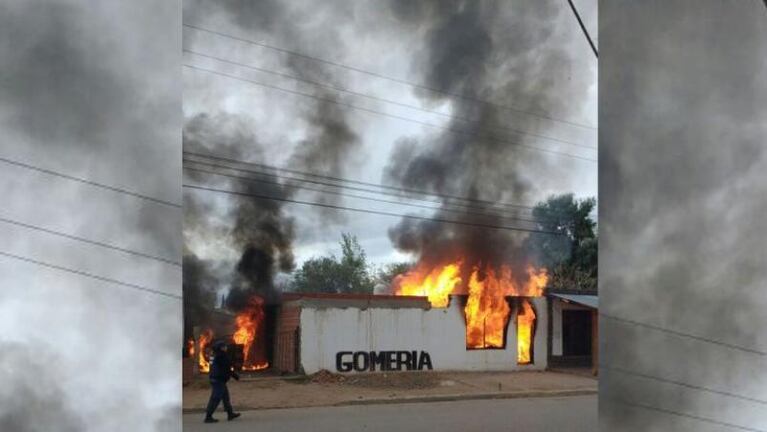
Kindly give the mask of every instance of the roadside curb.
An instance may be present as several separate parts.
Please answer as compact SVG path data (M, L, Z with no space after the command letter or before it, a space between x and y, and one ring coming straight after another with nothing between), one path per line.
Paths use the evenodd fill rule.
M417 403L442 402L469 400L505 399L528 398L566 397L598 394L597 388L579 388L564 390L529 390L510 392L478 393L412 396L406 396L390 398L375 398L351 400L328 404L300 406L262 407L236 407L241 411L305 408L349 406ZM184 408L181 413L185 414L204 413L204 408Z
M353 400L341 402L332 406L364 405L381 404L416 403L438 402L468 400L499 399L530 398L559 397L577 396L586 395L597 394L597 388L579 388L581 389L561 390L533 390L527 391L461 394L434 395L418 396L409 396L393 398L382 398Z

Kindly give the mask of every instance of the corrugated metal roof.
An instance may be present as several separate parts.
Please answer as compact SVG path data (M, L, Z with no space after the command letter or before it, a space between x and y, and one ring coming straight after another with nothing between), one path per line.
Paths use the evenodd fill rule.
M551 293L550 296L556 297L579 304L596 309L598 309L598 295L583 295L567 294L563 294Z

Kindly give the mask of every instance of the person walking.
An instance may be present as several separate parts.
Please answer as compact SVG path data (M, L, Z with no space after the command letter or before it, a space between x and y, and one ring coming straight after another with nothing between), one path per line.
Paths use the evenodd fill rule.
M210 367L209 375L209 379L211 386L211 395L206 410L205 423L214 423L219 421L212 416L219 404L222 401L230 421L242 415L234 411L231 404L227 384L230 378L239 379L239 375L233 371L231 361L227 352L228 346L224 341L217 341L213 346L213 356Z

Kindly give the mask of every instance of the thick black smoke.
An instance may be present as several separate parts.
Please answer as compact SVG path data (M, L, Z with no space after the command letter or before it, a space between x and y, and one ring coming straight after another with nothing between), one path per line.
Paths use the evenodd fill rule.
M316 106L306 117L309 134L309 138L303 140L298 143L288 163L297 169L311 172L339 174L343 175L361 144L349 121L347 113L343 107L328 101L319 101ZM322 207L318 207L312 211L320 211L320 216L323 220L334 223L344 222L344 214L334 210ZM337 205L342 204L338 195L317 193L311 198L316 202ZM308 69L295 69L306 72ZM297 186L295 182L288 183ZM329 94L321 97L329 97Z
M563 7L550 1L520 2L477 2L471 1L425 2L392 1L392 11L405 28L425 33L423 46L419 47L413 67L424 87L439 89L441 93L420 89L416 94L427 103L450 102L456 117L475 119L471 125L455 120L447 127L483 135L499 135L488 132L511 126L524 130L535 125L530 118L512 116L503 106L523 107L531 111L552 111L563 117L584 98L587 85L575 89L580 83L556 82L555 75L572 60L553 32ZM546 162L546 156L497 140L444 132L421 142L405 137L397 143L385 172L384 181L431 192L488 201L530 202L533 197L535 177L529 173L530 162ZM412 253L432 263L465 256L469 265L511 265L513 270L524 265L523 235L509 231L404 219L389 232L392 242L399 250ZM473 202L471 212L458 215L443 210L455 204L446 199L436 217L471 223L498 225L518 225L503 220L497 209ZM563 95L572 94L572 99L563 99ZM516 136L512 141L525 142Z
M275 271L291 271L294 265L292 250L293 232L293 221L283 213L283 201L254 198L250 196L233 196L230 214L233 225L228 233L234 246L242 253L239 261L231 271L237 273L232 279L232 290L234 294L229 296L232 301L229 306L236 309L245 305L235 300L255 294L274 300L278 297L274 290L273 280ZM213 154L230 158L257 161L264 161L264 153L246 119L234 115L220 114L214 116L199 114L186 122L183 138L185 150L197 153ZM206 184L217 184L244 194L274 197L284 199L292 195L293 191L287 186L241 179L215 176L190 170L184 170L189 179ZM188 230L207 230L209 213L215 208L205 204L193 192L186 195ZM204 281L215 277L201 266L195 266L194 279L185 280L185 285L200 290Z
M645 2L600 1L600 30L603 35L600 53L600 142L600 222L600 286L600 312L759 351L767 350L764 288L767 274L764 234L767 230L767 184L764 180L767 164L765 147L767 104L765 45L767 38L767 11L762 2L679 1L670 3L657 0ZM601 357L608 366L761 400L767 399L767 363L764 356L606 319L600 328ZM763 404L637 377L606 369L600 378L600 431L683 431L722 430L722 426L628 406L620 402L632 402L738 425L742 428L764 429L767 417Z
M317 16L327 15L329 19L335 19L344 14L344 8L332 3L314 5L310 8L303 8L276 0L258 1L232 0L226 1L194 0L185 4L185 23L216 29L213 24L204 24L205 17L222 16L234 25L225 32L247 38L268 40L278 47L300 51L308 50L318 57L332 58L345 50L345 43L338 32L321 20L316 20ZM342 100L338 93L321 87L307 86L299 90L313 94L318 99L304 99L296 96L296 105L309 107L305 109L296 109L300 116L295 119L296 126L305 130L305 135L300 141L296 142L287 163L292 169L341 175L349 168L348 164L362 144L352 125L349 108L334 103L329 100ZM280 71L304 79L343 87L345 76L336 68L305 58L282 54L279 57ZM268 53L263 51L246 52L242 57L231 59L251 63L259 55ZM224 39L218 39L222 50L232 50L234 42ZM331 195L318 195L314 197L325 202L337 202L338 197ZM261 143L269 150L284 147L284 143ZM323 216L339 219L338 212ZM246 148L233 147L229 150L244 152ZM295 97L275 92L274 97ZM206 34L194 33L198 39ZM283 87L290 85L288 81L279 85ZM321 32L312 31L321 27Z
M234 206L229 215L234 224L230 232L233 245L241 254L233 269L231 291L227 298L228 306L236 310L244 306L251 295L258 295L277 302L279 295L273 283L277 272L291 272L294 267L293 243L295 235L294 220L288 216L281 201L242 197L233 198ZM323 99L338 99L338 95L321 88L307 87L318 99L297 100L304 109L297 109L296 127L304 129L303 138L287 146L292 152L284 164L295 170L342 175L361 143L353 128L346 108ZM275 44L289 49L308 46L321 48L331 46L342 51L343 45L335 32L322 32L326 40L312 36L314 32L302 26L311 11L292 9L282 2L274 1L254 2L197 0L185 4L185 23L216 28L203 22L208 16L219 16L233 24L226 32L252 38L274 40ZM275 165L281 163L266 156L276 148L286 148L285 143L258 142L259 132L252 127L254 123L230 114L203 112L187 120L184 136L184 149L255 162ZM210 184L222 184L244 193L285 199L295 197L299 192L300 182L282 179L275 184L201 176L185 171L190 178ZM340 84L341 78L323 64L296 57L283 56L280 61L282 70L305 79ZM342 213L325 209L313 209L320 219L334 224L342 221ZM321 203L340 204L338 195L311 194L310 199ZM223 52L231 52L232 41L222 40L220 46ZM188 195L189 206L198 208L203 204ZM210 228L203 223L185 229L202 231ZM252 62L253 57L247 57L245 63ZM322 51L312 51L321 56Z
M208 310L213 307L216 298L215 294L216 282L212 275L210 264L201 260L191 252L187 252L183 257L183 297L184 305L183 309L184 321L184 340L189 340L193 335L193 327L208 320Z
M294 234L294 226L293 219L284 214L284 202L273 200L254 199L247 197L238 198L238 206L233 212L235 225L232 231L234 243L242 253L236 267L241 282L234 286L228 300L229 306L237 309L247 304L247 298L242 298L236 291L243 291L248 294L257 294L269 301L278 301L278 296L274 289L274 275L276 271L288 272L292 270L295 264L292 249ZM240 188L247 193L284 198L289 197L293 192L289 187L245 181Z

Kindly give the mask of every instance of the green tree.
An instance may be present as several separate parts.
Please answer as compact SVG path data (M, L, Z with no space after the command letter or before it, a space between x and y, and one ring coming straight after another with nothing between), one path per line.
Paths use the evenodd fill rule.
M365 252L359 244L356 237L347 233L343 233L341 243L341 258L334 256L313 258L307 261L295 272L291 286L292 290L298 292L345 293L358 293L369 294L373 292L375 282L369 269Z
M596 224L590 216L596 205L596 201L593 197L577 201L571 193L551 197L534 207L533 215L540 230L557 233L561 235L533 234L528 238L528 247L539 263L549 269L550 275L548 287L555 289L570 289L593 290L597 289L598 259L598 239L595 233Z
M291 287L292 291L300 292L325 293L336 293L340 291L341 282L339 264L333 257L321 257L310 259L304 262L301 268L295 271Z
M369 269L365 252L359 244L356 237L348 233L343 233L341 243L342 255L340 261L340 267L342 278L342 285L340 288L340 293L360 293L369 294L373 293L375 283L373 278Z
M388 264L382 268L378 269L376 273L376 283L387 287L391 285L392 282L395 277L408 271L413 267L413 263L409 262L400 262L398 263L392 263Z

